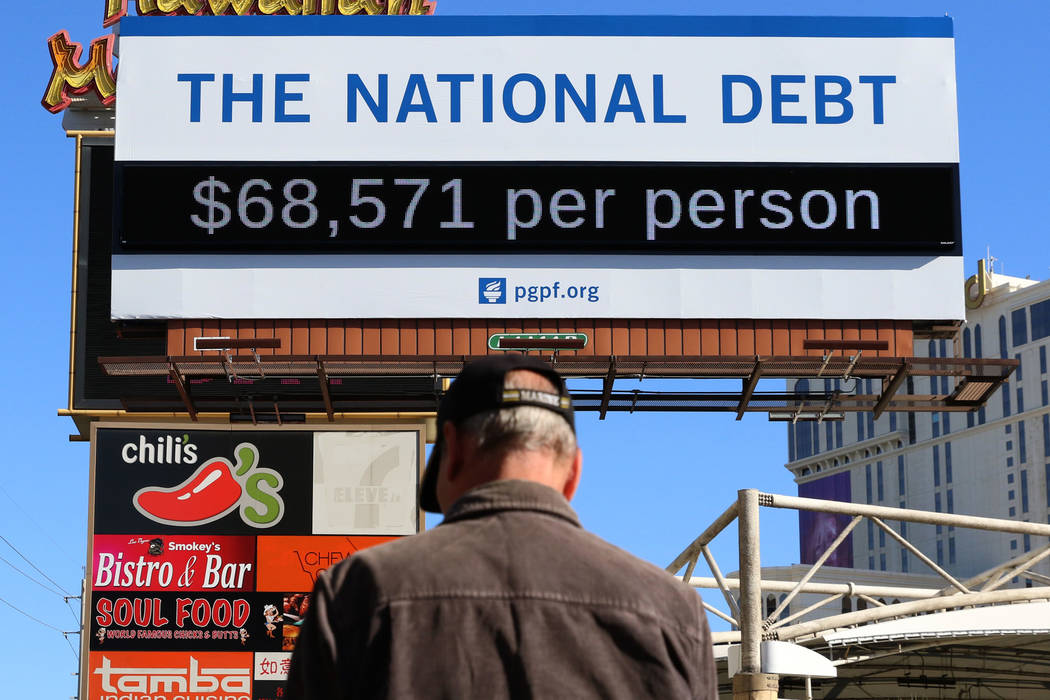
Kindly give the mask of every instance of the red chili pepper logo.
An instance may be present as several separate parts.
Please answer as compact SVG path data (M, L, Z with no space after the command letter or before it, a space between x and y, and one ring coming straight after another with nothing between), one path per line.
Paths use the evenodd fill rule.
M269 469L257 469L249 475L259 460L258 449L250 443L242 443L235 448L236 465L221 457L208 460L190 477L182 483L171 488L145 487L133 495L133 505L143 516L160 523L182 526L192 526L209 523L222 518L240 506L246 523L255 527L269 527L279 521L283 512L283 502L277 494L284 483L279 474ZM269 492L260 492L260 481L270 486ZM267 507L261 516L256 506L248 504L258 504Z

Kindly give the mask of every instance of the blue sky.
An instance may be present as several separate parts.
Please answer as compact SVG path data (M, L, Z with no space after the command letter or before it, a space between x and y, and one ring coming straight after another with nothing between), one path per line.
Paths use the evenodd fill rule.
M1 541L0 598L40 620L35 623L0 602L4 629L1 644L7 696L61 698L75 694L74 655L58 630L76 630L75 618L56 590L79 595L86 539L88 446L68 443L73 423L55 415L66 404L72 214L73 146L60 130L60 121L38 105L51 69L44 41L64 27L74 40L86 42L102 33L103 0L71 0L63 3L31 2L7 3L3 90L10 98L1 131L4 159L0 174L5 265L0 281L6 337L0 369L7 390L0 411L5 468L0 476L0 533L18 552ZM820 1L608 0L439 0L439 14L646 13L823 15L952 16L955 20L960 128L964 248L969 272L989 246L1008 274L1044 279L1048 276L1046 163L1050 160L1050 98L1043 77L1050 62L1050 2L1035 0L1004 2L938 0ZM612 414L601 423L594 414L581 414L578 427L585 454L583 485L575 502L585 524L603 537L663 567L746 487L793 494L795 487L783 465L786 458L785 429L756 413L737 423L729 414ZM763 564L791 564L798 560L797 523L793 513L763 512ZM735 568L733 532L727 531L714 548L724 570Z

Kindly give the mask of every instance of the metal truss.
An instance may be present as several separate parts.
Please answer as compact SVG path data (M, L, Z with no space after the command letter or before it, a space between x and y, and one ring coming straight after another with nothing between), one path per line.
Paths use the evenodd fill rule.
M1050 555L1050 544L1026 553L961 582L885 522L894 521L1050 537L1050 525L1009 520L778 495L749 489L738 491L738 498L665 569L675 575L685 567L683 580L694 587L719 588L729 609L726 613L705 602L706 610L732 624L738 630L712 633L715 644L741 643L741 674L761 673L760 644L765 640L800 641L834 629L865 624L893 618L968 607L1050 599L1050 585L1003 590L1003 586L1020 575L1043 584L1050 584L1050 578L1029 570ZM853 530L867 518L944 580L944 588L930 589L844 584L812 583L812 579ZM762 580L759 539L759 507L765 507L847 515L853 518L798 582ZM739 521L739 579L726 579L708 546L733 521ZM863 599L871 608L800 622L807 614L845 597ZM804 609L782 618L792 601L801 593L823 594L827 596ZM762 615L762 591L788 591L769 616ZM713 577L694 577L694 570L702 555ZM844 657L834 662L839 665L867 659L871 656ZM886 604L878 597L912 598L902 603Z

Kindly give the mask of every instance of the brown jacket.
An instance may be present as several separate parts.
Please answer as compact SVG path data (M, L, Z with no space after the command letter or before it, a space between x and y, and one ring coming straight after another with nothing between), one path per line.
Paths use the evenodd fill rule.
M709 630L699 595L663 571L632 556L582 529L573 510L559 493L541 484L523 481L496 481L473 489L456 502L441 525L427 533L366 550L332 567L318 578L292 661L286 697L295 700L342 700L352 698L443 699L558 698L640 698L717 700L716 681Z

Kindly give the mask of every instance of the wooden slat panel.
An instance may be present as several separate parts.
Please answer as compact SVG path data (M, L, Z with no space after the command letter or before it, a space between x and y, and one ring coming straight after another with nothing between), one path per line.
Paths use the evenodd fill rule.
M843 340L860 340L860 331L858 322L854 321L843 321Z
M418 330L416 321L403 319L397 322L399 333L399 345L401 352L407 355L414 355L418 354Z
M200 337L217 337L223 335L220 331L220 324L219 320L210 319L202 321L201 328ZM195 354L202 355L205 353L201 352Z
M646 322L639 320L632 320L628 322L629 334L629 349L628 354L633 355L645 355L649 353L647 345L649 333Z
M843 325L841 321L824 321L824 338L827 340L838 341L843 339ZM836 352L835 355L841 354L841 352Z
M803 356L807 354L803 348L803 342L806 336L806 322L799 320L789 320L790 348L790 354L793 356Z
M453 354L452 327L450 319L437 319L435 322L435 342L437 355L449 355Z
M375 319L365 319L362 324L362 354L367 355L378 355L382 353L382 345L380 325L379 321Z
M329 354L328 346L327 329L325 321L321 320L310 320L308 324L309 332L309 354L314 355L322 355Z
M185 321L169 321L167 325L167 338L166 342L167 352L170 355L185 355L186 341Z
M877 339L886 341L888 344L888 349L884 351L879 351L877 356L884 357L889 357L896 356L895 340L894 325L892 321L878 321L876 325L877 329Z
M647 354L662 355L667 355L666 342L666 332L663 320L650 320L646 322L647 330Z
M470 336L469 345L469 355L484 355L489 353L487 342L489 337L487 320L472 320L469 324L469 332Z
M778 319L771 321L773 347L772 354L776 356L785 356L791 354L790 332L787 320Z
M577 355L584 356L593 356L596 354L595 321L592 319L581 319L575 325L575 331L587 335L588 339L587 345L581 350L576 352Z
M718 354L725 355L738 355L737 330L736 321L724 319L718 322L719 336L719 350Z
M363 329L359 323L355 323L351 325L348 325L344 334L344 342L345 352L349 355L363 355Z
M877 326L875 321L871 320L864 320L859 323L861 340L868 340L872 341L877 340ZM874 352L869 351L866 355L874 355Z
M294 319L291 323L292 334L291 341L291 350L290 354L297 355L304 355L309 354L309 326L307 321L299 319Z
M612 354L617 355L626 355L630 354L630 333L627 320L615 319L611 320L612 344Z
M895 339L898 356L905 357L911 357L914 353L914 333L911 323L904 321L897 321L895 324Z
M542 328L538 319L522 319L522 333L539 333Z
M400 343L400 329L396 320L386 319L380 321L380 353L387 356L394 356L401 354Z
M806 339L825 339L825 327L823 322L818 320L808 320L806 323ZM813 350L808 350L805 354L812 356L822 356L824 351L817 349Z
M701 344L700 321L693 319L682 321L683 335L683 353L688 356L697 356L701 354Z
M592 342L594 354L602 356L608 356L613 354L612 328L609 321L603 319L601 320L596 320Z
M669 356L681 356L683 353L683 343L682 322L679 320L669 320L665 322L664 338L665 346L665 353Z
M202 322L198 320L189 320L184 323L185 330L184 345L181 352L169 353L175 355L180 354L184 354L188 356L200 355L193 350L193 344L194 338L202 336L203 333Z
M463 319L452 319L452 353L458 355L467 355L470 351L470 337L468 320Z
M280 339L281 343L279 351L281 355L288 355L292 354L292 335L291 322L288 320L275 321L274 328L274 336Z
M767 320L754 321L755 331L755 354L762 356L769 356L773 354L773 334L772 323Z
M274 329L276 324L271 320L261 320L255 322L255 333L256 337L269 339L275 337ZM260 355L278 355L285 352L283 347L278 349L272 348L262 348L257 351ZM340 328L340 334L343 332Z
M420 355L430 355L437 354L435 348L435 333L433 320L427 319L422 319L418 321L417 340L417 350Z
M700 320L700 339L701 343L700 352L701 355L718 355L720 351L718 322L714 320Z
M326 328L328 353L332 355L341 355L345 354L345 337L344 324L337 321L326 321Z
M737 321L737 354L742 355L752 355L756 354L754 321L745 319Z

